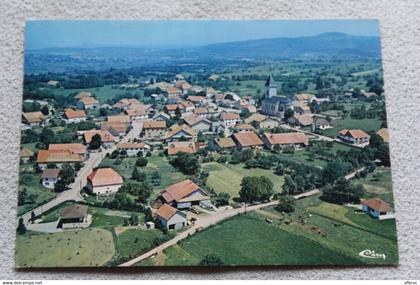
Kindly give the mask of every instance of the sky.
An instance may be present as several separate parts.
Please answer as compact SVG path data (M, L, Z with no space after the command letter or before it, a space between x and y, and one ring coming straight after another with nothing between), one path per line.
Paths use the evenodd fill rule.
M353 35L374 36L379 36L379 26L377 20L234 20L230 21L212 20L172 20L168 21L162 20L134 21L96 20L72 21L43 20L41 21L27 21L25 33L25 48L30 50L57 47L118 47L122 46L133 47L168 47L197 46L215 43L267 38L286 37L312 36L327 32L340 32Z

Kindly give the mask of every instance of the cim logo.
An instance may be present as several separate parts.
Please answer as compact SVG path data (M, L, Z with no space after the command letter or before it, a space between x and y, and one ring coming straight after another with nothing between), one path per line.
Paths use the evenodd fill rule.
M382 259L384 260L386 259L386 255L383 253L378 253L373 250L366 249L366 250L361 251L359 254L359 256L366 258L378 259Z

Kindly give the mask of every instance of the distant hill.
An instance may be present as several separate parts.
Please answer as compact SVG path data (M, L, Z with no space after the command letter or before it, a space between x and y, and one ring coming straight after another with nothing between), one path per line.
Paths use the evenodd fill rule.
M257 58L269 58L273 59L297 57L337 56L364 57L371 57L380 58L380 38L369 36L357 36L340 33L324 33L316 36L289 38L275 38L213 44L197 48L191 52L217 56L227 56Z

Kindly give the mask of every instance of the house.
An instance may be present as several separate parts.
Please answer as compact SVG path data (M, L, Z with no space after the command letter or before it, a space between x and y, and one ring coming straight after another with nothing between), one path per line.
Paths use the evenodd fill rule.
M77 102L76 107L80 109L84 109L86 110L91 109L95 109L100 107L100 103L99 102L96 98L92 97L83 97Z
M214 117L216 113L215 109L212 107L196 107L193 112L196 115L200 117L210 119Z
M295 148L308 146L309 144L309 138L303 133L296 132L292 133L276 133L278 134L265 133L262 138L263 141L265 145L268 149L273 150L276 146L280 148L289 147L293 147Z
M28 163L30 161L34 154L31 150L25 148L21 148L20 153L20 158L23 164L24 163Z
M131 105L136 104L142 104L137 99L133 98L127 99L128 98L123 98L113 105L112 104L112 108L119 110L124 110L128 109Z
M361 93L359 98L360 100L369 101L373 101L379 98L378 94L377 94L374 92L368 92L364 91L362 92Z
M176 124L171 126L170 130L166 133L165 138L166 141L184 141L188 140L191 141L195 141L197 135L196 131L192 128L185 124L179 125Z
M76 110L69 108L65 109L64 110L63 118L66 124L74 123L78 123L84 121L86 121L87 117L85 111L81 110Z
M178 104L169 104L164 106L164 112L170 116L173 117L177 116L176 115L176 113L178 109Z
M124 114L128 115L129 116L131 120L141 120L146 119L152 114L154 110L153 111L152 105L147 104L147 105L139 103L132 103L124 110Z
M87 147L84 145L80 143L65 143L63 144L49 144L48 150L53 151L67 151L73 154L77 154L82 156L84 160L87 158Z
M291 117L287 120L288 124L296 126L304 127L311 126L313 123L313 119L311 115L312 114L305 114L301 115L295 115Z
M186 153L193 154L197 152L199 148L198 143L193 141L172 141L174 142L169 142L167 148L167 153L169 156L174 155L178 153Z
M161 112L153 116L153 120L156 121L164 121L168 122L170 120L170 116L167 114L163 112Z
M166 121L144 121L143 126L142 133L141 131L141 136L146 139L161 139L164 137L166 130Z
M129 124L130 122L130 116L128 115L115 115L113 116L107 116L107 121L113 123L125 123Z
M188 96L187 99L189 101L195 105L198 106L204 106L207 102L207 98L203 96Z
M251 124L241 123L236 125L235 125L234 129L239 132L250 132L255 130L253 126Z
M117 141L117 138L112 135L109 131L103 130L91 130L83 133L83 137L85 144L90 144L91 141L93 136L98 134L101 138L101 143L103 147L107 149L112 147Z
M205 191L189 179L188 179L172 185L164 189L160 194L158 199L162 202L170 205L178 209L187 209L193 206L197 205L205 207L211 207L210 198Z
M182 95L187 95L192 86L185 80L183 79L179 79L181 80L177 80L175 84L175 87L181 90Z
M22 115L22 123L23 123L30 126L41 126L45 125L46 119L47 121L47 116L43 115L42 112L38 111L34 112L23 112Z
M374 218L381 220L391 219L395 219L395 215L394 208L388 203L378 198L372 198L370 199L362 200L361 202L362 206L362 210Z
M178 109L180 112L181 113L192 113L194 110L195 106L192 102L188 101L180 101L177 105Z
M253 125L255 128L260 129L273 129L279 126L279 121L270 117L260 114L254 114L244 120L245 123Z
M120 151L126 151L127 156L136 156L140 153L144 156L146 156L150 151L151 147L143 142L139 142L141 143L120 143L117 145L117 149Z
M175 208L167 204L162 204L164 205L160 206L156 213L157 220L159 221L162 227L168 230L177 230L181 229L187 225L187 215Z
M303 105L307 105L312 103L312 101L316 99L316 96L312 94L308 93L303 93L301 94L295 94L293 98L296 102L298 102Z
M192 85L188 92L188 94L192 95L193 96L206 96L204 88L200 86L196 85L193 86Z
M90 92L83 91L79 92L76 96L75 94L74 98L77 102L78 101L81 99L89 97L93 96L92 95L92 93Z
M244 132L240 133L236 133L232 135L232 138L236 144L239 149L250 149L261 148L263 144L263 143L259 137L253 132Z
M364 147L368 145L369 145L370 136L367 133L360 129L354 129L350 130L348 129L344 129L339 132L338 138L342 141L346 143L354 145L360 147Z
M225 126L234 126L238 123L241 122L240 115L236 113L230 113L224 112L220 115L220 119Z
M88 213L88 206L79 204L72 204L64 208L57 227L61 227L63 229L85 228L90 225L92 220L90 215Z
M185 123L190 127L194 129L197 133L200 132L204 133L210 131L212 123L208 119L197 116L197 115L192 114L183 118Z
M385 143L389 143L389 133L387 128L381 128L376 134L380 136L382 138Z
M58 180L60 169L56 168L49 169L47 168L42 172L41 179L42 185L47 188L53 189L55 185Z
M288 98L284 96L277 96L277 84L273 78L271 74L267 80L265 86L267 87L267 91L265 97L265 98L262 102L261 109L262 113L266 115L273 116L281 118L284 118L284 112L292 106L292 101Z
M294 105L293 109L295 114L299 114L300 115L305 114L309 114L311 113L311 109L310 108L307 104L302 103L298 102L300 103Z
M313 118L312 131L319 130L324 130L332 127L329 121L324 117L322 117L314 116Z
M84 158L81 154L73 153L68 150L39 150L38 153L37 158L37 162L38 168L42 171L46 169L48 164L55 164L59 169L65 163L67 163L73 165L78 162L83 162Z
M105 121L107 122L101 122L101 130L107 131L116 137L123 136L127 133L127 131L130 126L130 124L129 123L115 122Z
M205 90L206 96L206 98L211 99L218 93L215 89L211 87L207 87Z
M236 143L234 142L232 138L228 137L229 138L216 138L214 141L217 148L219 152L228 152L236 147Z
M87 178L87 183L86 187L90 193L98 195L107 195L115 193L119 190L123 183L123 177L117 173L114 169L110 168L96 168Z

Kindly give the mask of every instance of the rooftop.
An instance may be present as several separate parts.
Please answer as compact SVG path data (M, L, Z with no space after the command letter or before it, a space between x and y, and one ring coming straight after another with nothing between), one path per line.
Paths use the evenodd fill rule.
M110 185L122 184L123 183L123 179L114 169L110 168L99 168L95 170L86 178L92 183L94 187Z

